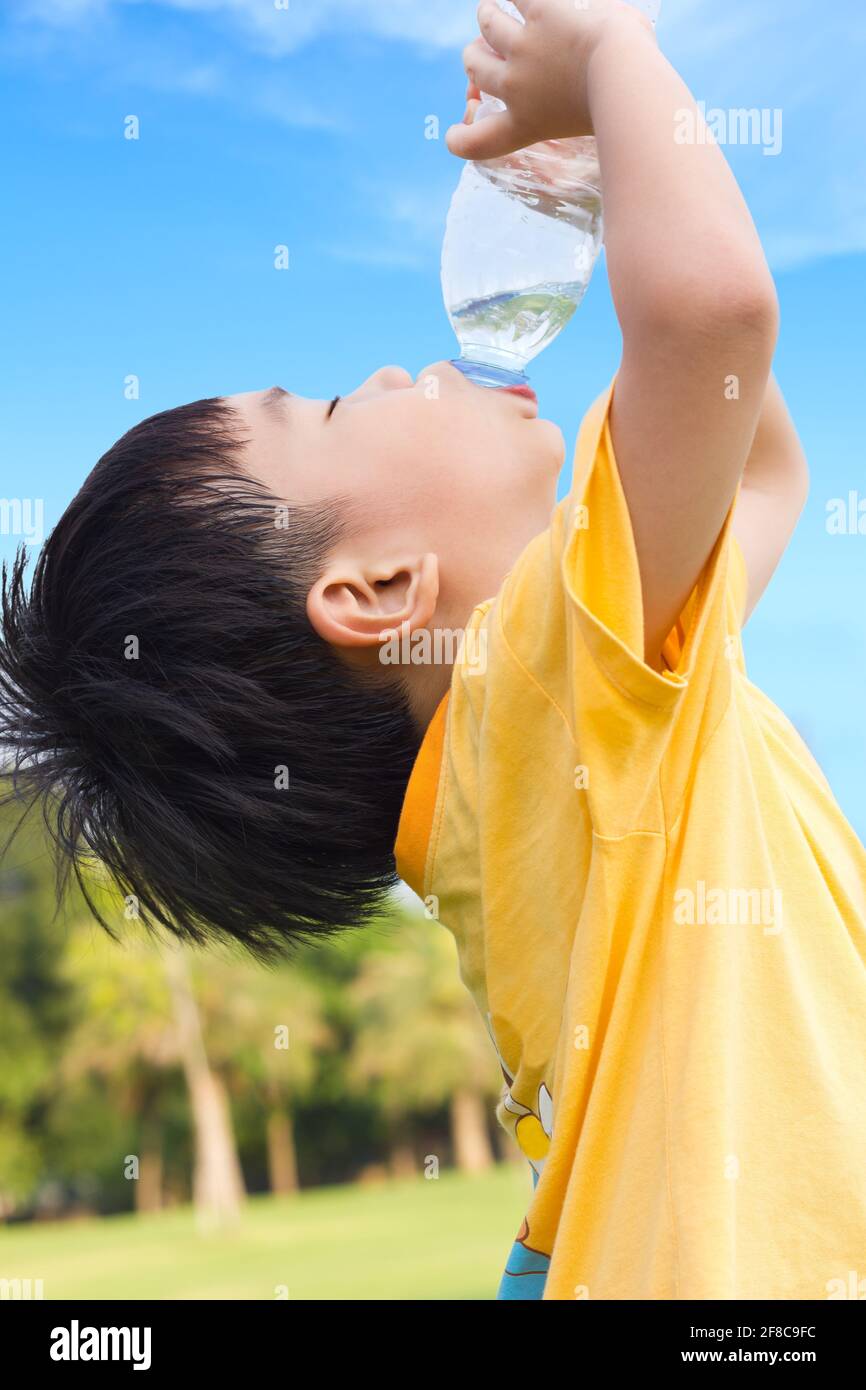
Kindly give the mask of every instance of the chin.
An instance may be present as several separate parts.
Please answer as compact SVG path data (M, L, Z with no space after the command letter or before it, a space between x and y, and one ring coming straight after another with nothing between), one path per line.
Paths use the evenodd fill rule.
M539 431L544 431L545 436L543 448L548 458L549 465L558 474L564 464L566 453L566 446L564 436L560 427L550 420L539 420L537 424Z

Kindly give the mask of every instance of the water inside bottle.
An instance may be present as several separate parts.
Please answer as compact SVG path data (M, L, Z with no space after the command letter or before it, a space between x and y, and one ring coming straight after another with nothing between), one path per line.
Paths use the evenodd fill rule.
M550 142L499 160L466 166L451 204L443 247L442 280L446 308L462 353L454 364L481 385L498 386L526 382L525 367L564 328L584 296L601 242L601 208L593 141Z
M450 314L455 331L467 357L476 356L486 362L491 360L491 350L496 353L493 362L505 366L499 357L506 354L525 364L546 346L565 326L582 300L586 286L584 282L573 281L565 283L543 283L525 290L514 290L468 301L451 307Z
M548 140L508 156L466 165L451 203L442 253L442 285L446 308L462 352L453 364L481 386L496 387L526 383L524 368L565 326L584 296L602 240L601 181L596 143L590 136ZM484 93L475 121L506 109L502 101ZM661 0L630 0L656 23ZM498 0L500 8L522 24L524 19L511 0Z

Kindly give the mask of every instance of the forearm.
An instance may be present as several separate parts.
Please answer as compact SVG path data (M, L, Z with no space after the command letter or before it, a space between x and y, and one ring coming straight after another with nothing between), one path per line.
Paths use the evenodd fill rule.
M710 142L677 143L675 136L687 111L696 131L702 118L686 85L659 50L653 35L640 25L614 20L590 57L587 78L588 101L602 169L608 270L614 302L625 335L635 323L675 321L680 314L695 326L703 308L714 316L739 315L772 316L775 299L772 281L750 213L719 147Z

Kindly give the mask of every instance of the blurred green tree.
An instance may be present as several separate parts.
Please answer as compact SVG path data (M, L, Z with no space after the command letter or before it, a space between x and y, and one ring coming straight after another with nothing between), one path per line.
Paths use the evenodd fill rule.
M357 1012L357 1038L347 1066L351 1084L362 1089L373 1086L392 1123L396 1142L391 1165L401 1171L414 1165L400 1136L409 1111L448 1104L454 1164L466 1171L482 1171L494 1161L488 1122L491 1101L501 1090L501 1079L491 1044L459 977L454 942L439 925L425 918L421 912L407 908L401 912L394 930L363 957L350 994Z
M138 1162L133 1191L135 1208L141 1211L155 1211L163 1205L162 1184L163 1149L161 1108L165 1089L165 1069L178 1066L178 1044L165 972L157 953L142 940L111 941L97 925L84 921L71 939L66 958L67 976L79 1002L78 1021L59 1062L63 1079L73 1086L96 1077L115 1108L133 1121L137 1132ZM128 1155L115 1154L116 1164L123 1166Z
M194 1143L193 1198L201 1228L232 1224L237 1218L244 1188L225 1087L209 1062L185 948L147 935L132 916L119 931L119 940L114 942L93 925L82 928L77 947L68 953L67 968L81 1003L78 1026L61 1061L62 1072L71 1080L95 1074L102 1076L121 1106L139 1118L140 1152L130 1172L136 1177L136 1207L148 1211L161 1205L162 1148L160 1111L166 1069L181 1068L187 1086ZM99 904L109 923L120 908L108 897Z
M265 968L238 957L213 954L196 956L193 967L196 994L200 1004L210 1059L234 1092L253 1091L264 1108L270 1190L283 1194L294 1192L299 1184L293 1121L294 1107L312 1095L318 1074L318 1060L323 1050L333 1045L333 1034L325 1017L323 993L296 962L285 962Z
M56 1060L74 1020L74 995L63 978L62 959L67 930L65 920L55 912L54 877L40 824L31 816L21 826L0 868L0 1121L0 1219L36 1196L43 1164L45 1116L57 1091ZM6 807L0 811L0 846L7 844L20 814L20 808Z

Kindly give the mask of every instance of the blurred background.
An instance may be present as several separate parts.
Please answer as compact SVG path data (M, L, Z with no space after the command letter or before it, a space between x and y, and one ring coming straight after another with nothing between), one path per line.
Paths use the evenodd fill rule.
M475 0L6 0L0 15L3 337L0 383L0 558L27 538L22 504L39 502L46 534L100 454L136 420L186 400L274 385L330 399L389 361L416 371L454 350L440 295L437 264L446 209L459 173L443 135L464 108L460 47L474 35ZM492 1298L529 1192L528 1174L490 1122L499 1076L484 1030L461 989L451 940L406 894L379 926L269 971L226 956L157 951L106 895L120 946L90 924L76 894L54 920L50 868L38 825L21 833L0 877L0 1280L41 1279L45 1298ZM707 109L767 111L781 140L726 148L761 231L779 289L783 319L777 369L812 462L813 492L794 543L745 636L750 674L800 726L861 838L866 836L862 678L866 669L866 486L862 330L866 301L866 156L863 138L866 13L858 0L839 0L819 13L807 0L663 0L660 41ZM574 323L533 367L542 409L574 439L581 415L616 370L620 345L602 261Z
M491 1119L500 1077L487 1035L460 981L452 939L406 894L376 928L301 955L296 962L265 969L235 954L160 947L127 917L123 901L96 887L99 906L122 940L111 942L72 892L62 917L54 918L54 886L40 826L28 823L21 831L0 877L0 1237L0 1279L39 1279L45 1298L491 1298L530 1191L528 1166ZM4 840L14 821L8 812L0 826Z

